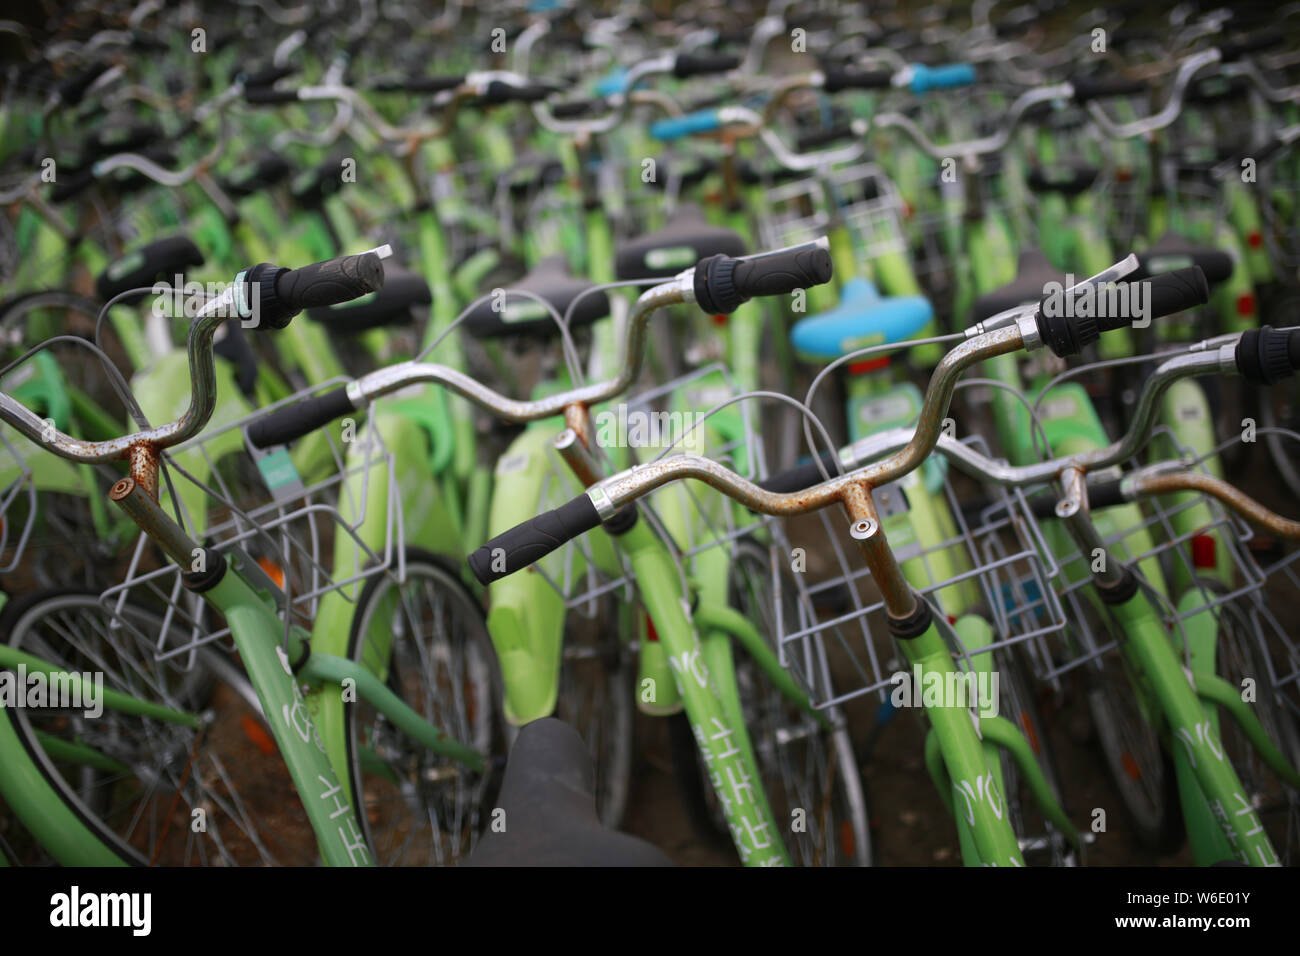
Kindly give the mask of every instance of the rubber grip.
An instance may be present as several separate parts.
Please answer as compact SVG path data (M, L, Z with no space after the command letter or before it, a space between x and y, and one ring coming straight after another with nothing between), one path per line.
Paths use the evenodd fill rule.
M244 89L244 96L247 103L254 105L274 105L298 101L298 91L293 89L285 90L266 87Z
M913 93L920 94L933 90L950 89L971 86L977 81L974 67L967 63L956 63L935 67L930 67L920 64L912 64L912 76L908 87Z
M1122 479L1109 479L1096 482L1089 481L1087 485L1088 493L1089 511L1126 504L1129 499L1123 494ZM1055 495L1043 494L1028 499L1030 510L1035 518L1044 519L1056 517L1055 509L1057 502Z
M798 151L808 151L832 144L840 141L854 138L856 134L851 123L844 123L800 134L795 141Z
M720 254L701 260L695 267L694 284L697 304L707 313L718 315L730 313L754 296L780 295L826 283L832 276L832 264L829 252L818 243L806 243L799 246L744 258L735 258Z
M543 100L553 92L551 87L534 84L518 86L501 81L494 80L489 82L486 90L481 99L485 104L503 104L509 102L535 102Z
M586 99L554 104L550 107L552 114L557 118L572 118L590 114L600 101L593 99Z
M468 557L469 566L480 583L487 585L534 563L572 539L600 525L599 513L585 492L559 508L542 514L495 537L479 548Z
M280 80L292 75L297 72L297 68L289 65L281 66L272 66L257 71L244 77L244 84L246 89L270 87Z
M740 57L734 55L714 52L710 53L700 53L693 52L678 54L674 62L673 75L678 78L727 72L740 66Z
M822 71L824 77L823 88L826 92L831 93L850 88L857 89L888 88L892 86L893 72L888 70L856 70L835 66L826 66Z
M62 203L74 198L82 193L96 182L93 165L87 165L70 173L63 171L61 176L57 179L50 194L51 201L55 203Z
M1235 351L1235 360L1238 372L1246 379L1254 384L1268 386L1294 375L1300 368L1300 330L1277 330L1268 324L1257 329L1249 329L1240 336Z
M650 128L650 135L659 140L670 141L698 133L716 131L721 125L718 111L710 109L695 112L654 122Z
M327 306L349 301L382 288L384 280L383 263L376 254L368 253L342 257L309 265L280 275L275 282L275 292L280 301L297 312L307 308Z
M824 451L818 455L816 460L812 460L781 472L758 482L758 486L766 491L774 493L790 493L804 490L825 480L818 460L824 466L826 474L833 476L839 474L838 459L838 452Z
M593 87L593 93L598 96L607 97L624 94L628 90L627 70L622 68L616 68L596 82Z
M156 240L131 252L106 266L96 279L96 293L105 302L128 290L152 286L160 279L171 287L177 274L184 275L190 268L204 265L204 255L187 236L173 236ZM128 304L139 301L146 293L123 300Z
M322 427L332 421L354 410L354 406L348 398L346 386L339 386L331 391L304 399L291 405L284 406L261 417L249 425L246 430L248 438L254 447L261 449L287 444Z
M1206 304L1209 297L1208 282L1204 273L1198 266L1191 266L1159 275L1142 281L1150 286L1146 296L1151 318L1158 318ZM1118 328L1117 324L1109 328Z
M464 75L430 76L408 77L376 80L369 88L376 92L436 93L455 88L463 84L465 79Z
M1079 77L1069 81L1073 90L1075 102L1082 104L1091 100L1109 97L1135 95L1146 91L1148 87L1146 81L1129 79L1122 77L1109 77L1097 78Z

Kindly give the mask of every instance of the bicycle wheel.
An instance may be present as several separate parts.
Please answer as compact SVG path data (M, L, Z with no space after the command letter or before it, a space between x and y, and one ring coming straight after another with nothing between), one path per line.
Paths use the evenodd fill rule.
M481 609L460 580L433 555L409 549L403 583L388 574L369 577L359 599L349 642L349 658L386 678L387 686L424 718L456 740L490 756L503 752L499 677ZM473 772L456 761L429 751L404 733L362 699L345 706L344 730L352 776L353 803L378 865L451 865L468 856L489 816L497 780L490 763L488 773Z
M634 678L627 648L618 635L628 633L619 620L621 610L609 594L593 599L593 608L572 608L567 615L556 717L575 728L586 743L594 765L597 809L602 825L613 830L621 825L628 799L634 742Z
M1300 743L1296 738L1294 723L1279 703L1263 635L1257 625L1258 620L1243 601L1229 601L1219 607L1217 615L1216 667L1218 674L1236 688L1244 689L1247 679L1253 683L1255 696L1251 708L1269 737L1294 767L1300 759ZM1245 797L1257 808L1260 820L1268 832L1283 864L1288 865L1300 858L1300 799L1262 760L1237 723L1228 715L1220 712L1219 733L1225 756L1246 789ZM1203 581L1204 586L1222 592L1222 585L1217 582Z
M745 724L749 731L764 789L793 863L806 866L869 866L873 860L865 793L850 737L845 727L829 730L791 702L768 679L761 667L745 653L735 654L736 679ZM731 567L731 606L750 619L776 654L776 604L768 552L752 541L742 541L736 546ZM693 819L710 819L723 834L727 828L708 780L701 786L684 781L682 794ZM796 613L798 594L786 571L782 571L782 606L788 614ZM672 749L680 780L686 781L692 769L682 766L688 752L681 742ZM696 750L694 774L704 774L703 766ZM703 799L704 808L692 807L691 801ZM786 633L797 629L787 621Z
M268 734L247 713L241 718L238 698L200 661L187 670L172 660L159 660L158 643L142 640L136 633L165 639L159 617L138 607L125 606L119 615L134 626L115 628L95 593L40 592L10 604L0 616L0 631L7 631L9 644L69 671L103 673L104 686L138 699L200 716L196 727L104 708L98 717L88 718L80 708L28 707L12 709L13 725L32 761L61 799L122 859L145 866L311 864L318 859L315 837L300 806L292 781Z
M1142 713L1132 678L1120 654L1109 652L1084 669L1087 683L1086 698L1093 725L1109 776L1139 841L1159 853L1174 853L1182 846L1185 837L1173 761L1161 745L1158 734ZM1094 635L1097 647L1114 641L1109 627L1089 600L1085 599L1075 606L1081 610L1082 626Z
M1045 816L1013 757L1002 750L1001 767L1008 814L1027 865L1078 865L1078 852ZM1063 794L1057 770L1048 743L1047 730L1035 701L1034 686L1020 657L1012 648L995 653L995 670L999 674L998 695L999 714L1017 727L1026 738L1056 800L1064 806Z

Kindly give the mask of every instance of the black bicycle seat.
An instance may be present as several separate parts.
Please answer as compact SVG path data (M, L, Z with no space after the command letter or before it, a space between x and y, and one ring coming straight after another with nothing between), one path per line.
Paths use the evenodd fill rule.
M683 204L664 227L634 240L619 245L616 251L616 274L619 279L664 278L672 276L702 259L719 253L737 257L746 255L743 239L732 230L707 224L699 207Z
M1099 174L1099 169L1095 166L1079 162L1066 162L1047 165L1039 165L1032 168L1027 177L1027 186L1036 193L1053 192L1068 196L1077 195L1087 191L1092 185Z
M127 254L109 264L96 279L96 290L101 300L106 301L130 289L152 287L157 280L173 285L176 275L184 275L189 267L204 265L204 257L193 241L182 234L154 241ZM142 292L121 301L128 303L137 302L149 293Z
M322 323L332 330L347 334L357 333L376 328L408 325L414 321L414 309L431 304L431 290L424 278L418 274L392 266L386 266L383 286L377 291L354 300L333 306L307 309L307 314L312 320Z
M1053 267L1042 252L1036 249L1028 249L1019 255L1016 277L1010 282L978 298L973 307L973 321L981 321L1006 310L1042 299L1047 293L1047 284L1052 283L1064 283L1065 276Z
M559 334L558 326L542 304L529 297L508 294L512 289L530 292L551 304L562 317L573 303L578 300L569 322L571 328L582 327L608 315L610 307L607 295L602 291L584 295L595 284L571 275L563 256L552 256L541 261L523 278L506 286L507 294L502 302L498 296L491 296L478 304L465 318L464 325L469 333L480 339L520 335L547 337Z
M1137 278L1156 275L1193 265L1199 266L1212 286L1231 277L1234 266L1232 256L1210 245L1200 245L1173 232L1165 232L1148 250L1138 253L1139 269L1132 277Z
M476 867L521 866L671 866L671 861L660 850L640 839L602 827L597 814L593 767L584 742L574 729L555 718L544 718L523 726L509 755L498 805L504 814L504 827L499 831L488 828L465 864Z

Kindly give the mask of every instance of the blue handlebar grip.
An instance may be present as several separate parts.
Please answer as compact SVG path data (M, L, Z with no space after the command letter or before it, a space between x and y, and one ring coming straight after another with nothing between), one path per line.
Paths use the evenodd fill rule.
M913 93L920 94L932 90L956 88L973 85L976 79L974 67L966 63L957 63L936 67L930 67L915 63L911 67L913 72L909 87Z
M650 134L655 138L661 140L671 140L681 138L692 134L713 131L721 126L718 110L704 110L680 116L657 121L650 126Z
M622 68L614 68L596 83L593 90L595 96L602 97L610 97L627 92L627 70Z

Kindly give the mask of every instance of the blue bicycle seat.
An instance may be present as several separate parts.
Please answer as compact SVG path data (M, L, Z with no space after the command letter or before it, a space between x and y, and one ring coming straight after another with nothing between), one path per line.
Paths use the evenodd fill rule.
M858 349L874 345L904 341L916 336L933 317L933 306L924 296L882 296L871 281L855 277L844 284L839 305L835 308L799 321L791 331L791 340L797 352L804 357L816 360L832 360Z

